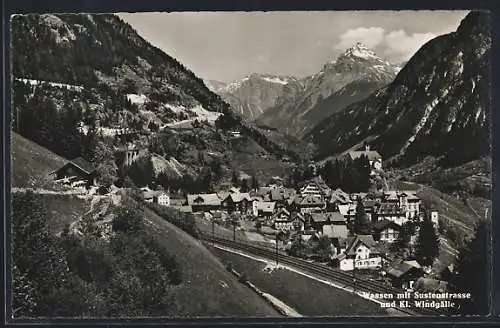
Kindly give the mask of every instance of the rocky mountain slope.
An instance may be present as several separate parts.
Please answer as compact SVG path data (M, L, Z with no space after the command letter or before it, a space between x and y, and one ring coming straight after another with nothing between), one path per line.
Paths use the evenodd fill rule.
M293 94L302 90L303 86L301 81L295 77L281 76L276 76L268 74L252 74L241 79L227 83L216 81L205 81L206 86L219 95L230 104L232 108L244 118L248 120L253 121L268 109L277 105L284 94Z
M143 94L147 96L155 95L159 103L172 103L189 107L200 105L211 111L222 111L226 105L221 99L206 88L202 80L176 60L141 38L133 28L114 15L103 14L89 15L63 14L32 14L14 16L11 22L12 36L13 66L14 77L65 83L95 88L101 83L130 94Z
M14 84L14 129L24 136L68 158L79 156L80 133L87 134L93 127L101 137L112 137L123 133L139 135L141 146L147 147L151 135L166 129L175 129L180 134L185 134L184 126L206 122L213 127L219 118L218 127L222 134L235 130L251 138L273 155L282 156L282 147L267 139L263 134L244 124L239 116L231 110L229 105L206 87L203 81L178 61L146 41L129 25L115 15L105 14L80 15L72 14L30 14L14 16L11 22ZM57 124L67 127L62 135L57 134ZM58 140L66 140L62 146Z
M400 68L382 59L361 43L358 43L348 49L335 60L325 64L321 71L302 80L304 87L300 92L285 94L277 105L269 109L257 119L257 123L277 128L292 135L302 137L316 125L333 113L339 111L351 103L364 99L373 91L391 82Z
M440 36L426 43L408 62L391 84L376 91L363 101L352 104L341 112L335 113L313 130L308 137L318 145L320 159L340 153L369 139L372 147L377 149L386 160L391 159L394 164L409 165L420 161L427 156L437 157L441 166L453 166L479 158L490 153L490 72L491 20L489 14L482 12L471 12L461 23L456 32Z

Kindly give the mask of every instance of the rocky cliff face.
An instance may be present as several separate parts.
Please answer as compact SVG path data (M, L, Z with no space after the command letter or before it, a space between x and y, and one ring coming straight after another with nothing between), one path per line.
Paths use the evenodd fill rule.
M319 157L323 158L341 152L365 140L371 140L372 147L377 148L385 158L390 158L404 165L417 162L426 156L439 157L442 165L453 165L478 158L490 152L490 73L491 17L485 12L471 12L461 23L456 32L438 37L428 42L411 58L392 83L386 87L378 90L363 101L352 104L340 112L335 113L313 130L307 137L319 146Z
M234 111L238 113L245 119L252 121L261 115L269 109L277 105L286 94L293 94L299 92L303 87L301 81L294 77L278 76L266 74L252 74L242 79L227 83L216 81L206 81L205 83L209 89L220 95L224 100L230 104Z
M324 65L321 71L302 80L304 87L301 91L282 98L278 104L268 110L257 119L258 123L274 127L296 136L303 136L324 119L336 112L341 111L349 104L363 99L376 89L386 85L392 81L400 67L393 65L379 57L371 50L358 43L347 50L335 60Z

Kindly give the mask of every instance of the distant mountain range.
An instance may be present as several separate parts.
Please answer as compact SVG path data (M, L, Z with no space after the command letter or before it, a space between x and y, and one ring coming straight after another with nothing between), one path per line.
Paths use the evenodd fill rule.
M322 69L316 74L300 79L292 77L283 77L267 75L253 74L241 80L225 84L219 82L205 81L210 88L228 102L236 112L240 113L249 120L255 120L258 125L276 128L282 132L298 137L302 137L316 125L333 113L352 103L363 99L373 91L391 82L400 68L382 59L361 43L357 43L342 54L336 60L326 63Z
M287 76L276 76L268 74L257 74L255 73L238 80L228 83L212 80L204 81L209 89L221 96L224 100L230 104L234 111L241 115L245 119L252 121L256 119L268 109L277 105L284 94L291 94L299 92L303 87L302 83L298 78Z
M427 156L438 158L442 166L451 166L477 159L490 153L491 104L490 95L490 73L491 17L486 12L471 12L462 21L456 32L440 36L428 42L411 58L392 83L376 91L364 100L350 105L340 112L334 113L311 131L306 138L319 146L319 159L340 153L363 142L367 141L386 158L402 165L410 165L420 161Z

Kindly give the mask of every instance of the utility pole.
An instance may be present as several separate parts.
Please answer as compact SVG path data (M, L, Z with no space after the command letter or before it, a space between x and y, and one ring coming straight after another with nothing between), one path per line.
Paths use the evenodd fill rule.
M279 233L277 233L276 236L276 266L278 266L278 239Z
M353 275L353 293L356 294L356 276L355 278L356 264L355 259L353 259L353 271L352 269Z
M214 247L215 244L215 220L212 216L212 241Z

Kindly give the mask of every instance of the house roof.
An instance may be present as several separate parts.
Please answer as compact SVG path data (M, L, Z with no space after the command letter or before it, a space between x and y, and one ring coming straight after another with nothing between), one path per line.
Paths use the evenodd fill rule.
M327 217L326 213L310 213L311 220L316 223L319 223L328 222L328 215Z
M328 193L332 192L331 191L324 181L321 176L317 176L313 178L306 181L304 181L298 184L298 187L302 190L306 187L311 184L313 184L317 186L321 192Z
M88 174L93 173L96 169L93 165L82 157L77 157L66 164L70 163L79 168L83 171Z
M230 193L224 200L228 198L232 200L233 202L238 203L244 200L251 201L252 199L249 193L243 193L238 192L234 193Z
M387 272L387 274L396 278L399 278L408 272L413 269L421 269L421 266L415 261L405 261L398 263L391 267Z
M299 212L293 212L292 211L291 216L293 219L297 218L303 221L305 220L305 218L303 214Z
M281 208L276 214L283 214L289 216L290 216L290 212L286 209L285 208Z
M342 222L346 222L347 220L344 215L343 215L339 212L328 212L327 214L331 222L338 222L336 223Z
M401 229L401 226L394 222L389 220L384 219L379 221L378 221L373 224L372 227L375 231L380 231L384 230L388 228L399 229Z
M346 205L340 204L338 207L339 212L344 216L355 213L356 209L356 204L344 204Z
M376 251L374 248L375 244L376 244L374 240L372 235L355 235L357 236L349 237L348 240L348 245L346 250L346 254L351 255L355 255L358 245L362 244L374 251Z
M324 202L321 196L315 195L306 195L300 199L299 202L300 205L323 205L324 203Z
M287 200L295 196L297 192L293 189L289 188L278 188L280 187L272 189L271 188L270 195L271 200L276 201Z
M221 200L220 199L216 193L213 193L209 194L188 194L187 197L188 205L207 205L216 206L221 204Z
M386 191L384 194L384 199L386 200L395 201L399 200L399 197L405 197L409 201L417 201L421 199L416 195L415 191L401 190L389 190L391 191Z
M382 157L377 151L369 150L365 150L363 151L350 151L348 154L349 157L353 160L359 158L364 155L365 156L371 161L373 160L377 160L382 159Z
M337 202L343 204L347 204L352 202L349 196L350 195L346 193L340 189L335 189L331 194L330 202L332 203L336 203Z
M257 208L259 211L268 212L274 212L275 206L275 202L273 202L259 201L257 204Z
M331 238L335 238L347 236L347 228L346 226L342 226L331 224L327 225L324 225L322 230L323 234Z
M189 205L183 205L185 206L181 206L179 209L181 213L191 213L192 211L192 207Z

